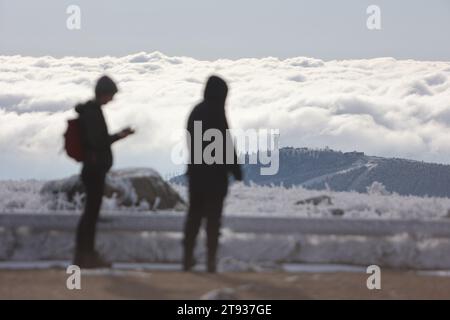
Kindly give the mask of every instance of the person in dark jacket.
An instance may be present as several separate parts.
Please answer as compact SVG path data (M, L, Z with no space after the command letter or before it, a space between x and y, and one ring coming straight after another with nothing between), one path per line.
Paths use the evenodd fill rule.
M228 140L229 146L225 143L229 128L225 112L225 103L228 91L227 82L216 76L211 76L207 82L204 94L204 100L194 108L188 119L187 128L189 135L188 145L190 152L190 161L187 172L189 188L189 209L185 223L183 243L184 247L183 268L187 272L195 265L194 256L194 251L196 239L202 220L206 218L207 244L207 272L216 272L216 259L223 203L228 191L229 175L232 174L236 180L242 180L242 174L240 166L237 161L236 153L231 139ZM214 163L204 161L203 156L199 164L194 155L196 148L202 154L208 144L195 137L195 125L201 123L201 136L209 129L215 129L221 132L223 144L222 160ZM233 152L233 163L227 164L226 159L226 151ZM195 146L196 141L202 141L200 147Z
M110 263L106 262L95 250L95 245L96 225L101 207L106 175L112 166L113 160L111 145L115 142L126 137L134 132L129 128L125 129L118 133L113 135L109 135L102 109L102 107L112 100L118 90L116 85L113 80L106 76L102 76L97 82L95 90L95 99L89 101L83 104L77 105L75 109L79 116L79 122L81 141L83 147L84 157L81 176L86 192L86 200L84 212L80 219L76 234L76 246L75 251L74 264L82 268L110 267Z

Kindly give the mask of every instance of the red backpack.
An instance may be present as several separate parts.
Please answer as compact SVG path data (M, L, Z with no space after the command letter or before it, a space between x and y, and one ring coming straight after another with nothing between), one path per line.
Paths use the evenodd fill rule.
M79 119L68 120L68 126L66 131L64 135L65 144L64 145L67 155L73 159L78 162L82 162L84 158L84 154L83 147L81 141L81 136L79 123Z

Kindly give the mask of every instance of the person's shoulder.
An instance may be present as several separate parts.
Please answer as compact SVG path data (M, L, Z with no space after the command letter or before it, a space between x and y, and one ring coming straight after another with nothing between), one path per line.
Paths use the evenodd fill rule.
M199 118L199 117L202 113L202 111L204 103L202 101L201 103L197 104L192 110L189 116L188 121L195 120Z
M91 101L84 101L86 102L81 102L76 104L75 109L78 113L80 113L86 111L88 106L90 102Z
M96 103L95 101L90 100L83 103L78 104L75 108L76 112L80 114L80 116L83 115L89 115L95 113L99 113L97 112L101 111L99 107Z
M82 114L85 110L85 104L87 103L78 103L77 105L76 103L74 110L75 108L75 110L78 114Z

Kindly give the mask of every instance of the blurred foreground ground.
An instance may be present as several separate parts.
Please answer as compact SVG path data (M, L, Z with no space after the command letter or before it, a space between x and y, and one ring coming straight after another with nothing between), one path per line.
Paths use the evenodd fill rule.
M0 299L199 299L212 290L230 288L228 295L238 299L450 299L450 277L424 275L409 271L382 271L382 290L368 290L366 286L367 274L341 272L335 273L287 273L283 272L265 273L252 273L236 272L211 275L203 273L184 273L176 271L89 271L82 275L82 289L70 291L66 287L67 274L62 269L50 269L46 270L0 270Z

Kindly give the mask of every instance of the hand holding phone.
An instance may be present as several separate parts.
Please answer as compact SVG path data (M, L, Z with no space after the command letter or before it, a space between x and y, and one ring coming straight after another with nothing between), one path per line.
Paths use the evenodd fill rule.
M119 136L122 138L124 138L130 135L135 133L135 130L130 127L128 127L124 129L120 132L119 131Z

